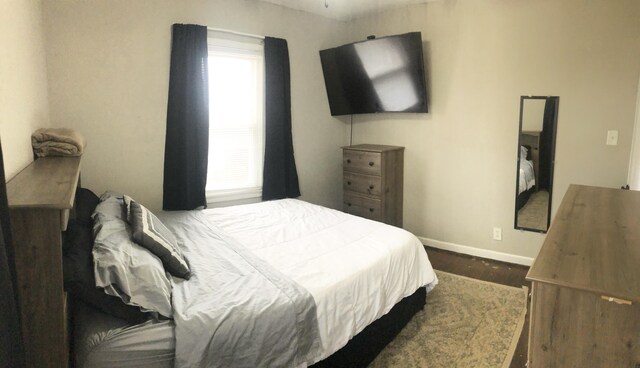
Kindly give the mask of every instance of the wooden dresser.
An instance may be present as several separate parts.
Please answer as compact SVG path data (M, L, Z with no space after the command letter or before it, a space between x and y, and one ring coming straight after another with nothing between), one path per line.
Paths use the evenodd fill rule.
M571 185L564 198L543 245L527 276L532 283L532 288L528 364L528 368L579 367L601 367L634 368L640 367L640 192L584 186Z
M79 178L80 158L74 157L48 157L37 159L7 183L7 194L11 220L17 277L18 295L27 367L68 367L69 349L67 326L67 302L63 284L62 251L62 233L66 228L67 222L74 203L75 193Z
M404 147L366 144L343 147L343 197L344 211L348 213L393 225L402 228L403 204L403 161Z

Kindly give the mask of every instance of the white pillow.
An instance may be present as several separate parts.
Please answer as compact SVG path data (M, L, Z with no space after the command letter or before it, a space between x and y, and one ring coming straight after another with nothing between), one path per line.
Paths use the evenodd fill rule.
M96 286L104 289L107 294L120 297L125 304L137 306L146 312L156 312L161 315L168 318L172 317L171 296L171 285L160 259L133 241L130 227L124 218L123 203L122 197L113 196L103 197L103 201L96 207L94 215L94 244L93 251Z
M520 151L520 155L521 159L526 160L527 158L528 149L526 147L522 146L521 145Z

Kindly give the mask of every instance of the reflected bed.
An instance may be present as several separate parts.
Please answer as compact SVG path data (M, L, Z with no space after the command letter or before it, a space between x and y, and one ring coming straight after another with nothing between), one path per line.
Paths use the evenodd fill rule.
M531 147L523 145L521 148L520 153L518 183L518 194L516 200L516 211L522 208L528 201L535 188L536 181L535 180L534 164L531 158Z

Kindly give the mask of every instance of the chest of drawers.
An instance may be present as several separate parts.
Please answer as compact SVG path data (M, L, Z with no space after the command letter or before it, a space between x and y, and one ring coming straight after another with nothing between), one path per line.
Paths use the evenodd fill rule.
M403 159L404 147L383 145L362 144L343 147L343 208L345 212L396 226L402 227L403 199Z
M528 273L527 280L532 281L528 361L529 368L602 367L630 368L640 367L640 221L640 192L578 185L571 185L566 193L540 251Z

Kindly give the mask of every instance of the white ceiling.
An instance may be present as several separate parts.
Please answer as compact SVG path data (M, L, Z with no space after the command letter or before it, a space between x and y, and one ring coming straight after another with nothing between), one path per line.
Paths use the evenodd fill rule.
M360 16L394 8L415 4L431 2L440 0L260 0L267 2L289 8L313 13L322 16L343 21L347 21ZM325 2L329 6L325 7Z

